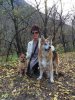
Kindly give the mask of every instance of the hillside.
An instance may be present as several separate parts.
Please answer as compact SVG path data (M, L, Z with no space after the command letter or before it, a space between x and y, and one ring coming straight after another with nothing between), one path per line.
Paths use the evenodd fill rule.
M26 49L27 43L31 38L30 32L31 28L34 24L36 24L40 27L41 31L42 34L43 32L44 28L44 24L43 21L44 19L45 21L45 16L44 14L40 12L40 14L39 13L36 9L23 0L14 0L13 6L14 4L14 8L13 10L10 2L9 1L11 0L5 1L7 0L2 0L3 2L3 6L0 2L1 6L0 4L0 48L1 54L6 54L6 51L7 53L9 47L12 40L13 39L13 41L11 49L15 51L14 48L18 47L17 46L16 44L17 44L14 37L14 40L13 38L14 36L16 32L15 27L16 24L17 26L17 32L22 43L22 45L24 48L25 51ZM71 29L72 30L70 26L65 24L63 27L63 33L70 36L68 37L70 38L67 38L68 41L72 41L73 40L72 37L72 33ZM54 32L54 21L53 23L51 16L48 21L47 29L47 33L48 35L52 35ZM59 42L57 41L58 39L60 44L60 38L59 40L60 32L60 27L56 33L56 43L57 43ZM55 28L57 28L59 24L59 21L57 20L55 20ZM14 26L14 22L13 18L15 18L16 22ZM39 15L41 14L41 16ZM42 19L43 17L43 20ZM15 44L15 47L14 46Z
M38 11L33 7L31 6L33 5L31 5L26 2L24 1L26 0L14 0L14 6L17 7L18 7L16 14L17 13L18 13L18 17L22 17L21 18L23 17L23 21L24 19L28 21L27 24L28 22L29 27L33 25L34 24L38 24L42 29L43 31L43 23L44 25L42 18L43 18L44 20L45 16L44 14L40 12L41 13L41 17ZM52 27L53 25L52 18L49 18L48 24L47 28L48 26L48 33L51 33L51 29L53 31ZM63 31L64 29L64 33L69 34L71 31L71 27L69 25L65 24L64 27ZM3 14L2 18L4 16L4 21L5 20L6 20L8 16L9 19L7 21L8 22L10 18L11 23L11 27L12 27L12 21L10 17L10 14L8 14L12 12L10 12L6 14L6 15L5 17ZM11 9L9 4L6 0L6 2L4 1L3 5L6 6L4 7L10 11L10 9ZM58 26L59 22L60 21L56 20L56 26ZM11 31L10 29L10 27L8 24L8 29L9 31L10 30L10 32L12 32L12 29ZM0 9L2 9L4 8L0 6ZM6 22L2 23L4 24ZM9 33L8 31L7 34L8 33ZM25 24L26 26L26 23Z

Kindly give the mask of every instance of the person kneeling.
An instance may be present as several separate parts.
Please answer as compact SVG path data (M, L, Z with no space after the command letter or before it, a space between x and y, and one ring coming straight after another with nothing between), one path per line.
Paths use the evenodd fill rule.
M40 41L39 43L40 39L39 37L40 31L40 30L38 26L35 25L31 28L32 40L28 43L26 56L28 64L27 73L28 76L34 76L38 77L39 75L39 70L38 57L38 51L39 45Z

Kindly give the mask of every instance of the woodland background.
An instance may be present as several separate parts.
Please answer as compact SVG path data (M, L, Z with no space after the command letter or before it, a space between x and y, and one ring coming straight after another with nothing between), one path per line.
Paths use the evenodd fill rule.
M71 24L69 25L66 24L66 23L71 16L69 12L65 15L63 15L62 3L61 0L60 1L61 8L61 12L59 13L57 9L57 4L54 3L52 7L49 10L47 7L47 0L45 0L45 4L44 2L45 8L45 12L44 14L40 12L39 5L36 0L35 0L36 4L36 8L33 7L33 5L29 5L28 3L23 0L0 0L0 100L75 100L75 51L75 16L74 14L71 20ZM58 52L59 53L60 61L60 66L58 71L63 74L57 78L55 78L55 80L54 84L52 84L48 83L48 79L43 78L41 81L38 81L34 78L29 78L25 75L24 77L20 78L17 73L18 56L20 52L26 53L27 45L27 44L31 39L31 32L30 34L31 27L35 24L37 24L40 28L41 33L43 33L45 37L52 36L53 44Z

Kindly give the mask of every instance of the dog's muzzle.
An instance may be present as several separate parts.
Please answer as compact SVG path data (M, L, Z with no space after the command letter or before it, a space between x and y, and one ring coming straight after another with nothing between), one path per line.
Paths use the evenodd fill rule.
M51 47L50 45L46 44L44 46L45 51L49 51Z
M45 50L45 51L49 51L51 47L50 47L46 49Z
M22 62L20 63L25 63L25 59L24 59L20 61Z

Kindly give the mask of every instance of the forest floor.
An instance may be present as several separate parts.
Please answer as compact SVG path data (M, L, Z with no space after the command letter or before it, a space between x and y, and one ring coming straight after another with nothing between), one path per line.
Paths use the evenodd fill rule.
M0 100L75 100L75 52L68 52L70 53L65 53L59 54L60 60L60 65L57 72L62 73L62 75L58 75L60 76L56 78L53 84L48 82L48 79L44 78L42 80L38 81L37 82L36 78L30 78L25 75L24 77L20 77L17 73L17 69L16 68L17 63L16 59L15 61L10 61L6 63L4 63L0 62Z

